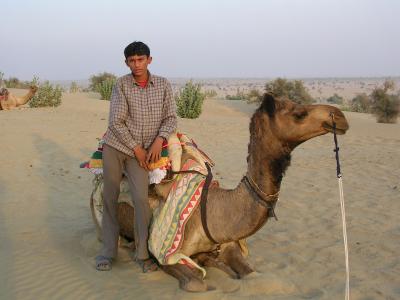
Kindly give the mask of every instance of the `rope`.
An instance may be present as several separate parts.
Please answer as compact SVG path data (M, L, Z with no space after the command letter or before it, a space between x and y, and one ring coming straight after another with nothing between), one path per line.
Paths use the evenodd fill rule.
M346 218L345 213L344 197L343 188L342 176L340 168L339 153L339 149L337 140L336 129L336 124L334 121L334 113L331 114L332 119L333 129L335 148L334 150L335 154L337 169L337 174L339 189L340 200L342 220L343 237L344 245L345 257L346 275L345 296L345 300L350 300L350 293L349 280L350 276L349 265L348 244L347 239Z
M250 179L250 181L256 188L260 193L269 198L277 198L275 197L279 196L280 191L279 190L274 194L267 194L261 190L261 189L255 182L249 174L247 173L246 177L249 179Z

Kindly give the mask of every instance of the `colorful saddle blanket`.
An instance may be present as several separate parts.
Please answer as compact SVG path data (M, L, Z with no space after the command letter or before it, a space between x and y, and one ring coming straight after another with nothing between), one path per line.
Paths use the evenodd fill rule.
M160 264L166 265L180 263L190 265L201 270L205 277L205 270L199 266L187 256L180 252L184 236L185 226L195 209L200 204L201 195L205 181L205 176L197 173L185 173L177 176L166 201L165 204L154 211L152 224L150 230L150 237L148 243L150 252L156 257ZM188 171L193 170L207 173L207 170L204 170L196 160L188 159L181 168L182 171Z

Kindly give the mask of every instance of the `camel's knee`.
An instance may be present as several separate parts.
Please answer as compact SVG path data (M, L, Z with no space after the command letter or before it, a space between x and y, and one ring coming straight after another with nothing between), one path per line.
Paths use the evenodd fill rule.
M238 278L242 278L247 275L254 271L247 262L242 253L240 245L236 242L232 242L222 246L220 256L219 258L235 272L238 274Z
M196 256L196 260L201 266L212 267L218 268L228 274L231 278L235 279L239 278L238 274L233 270L225 263L217 258L215 258L212 254L206 253L201 253L200 255Z
M180 288L186 291L191 292L203 292L215 289L214 287L207 285L205 281L200 277L199 278L198 273L188 267L188 266L180 264L173 265L165 265L161 268L167 273L178 279Z

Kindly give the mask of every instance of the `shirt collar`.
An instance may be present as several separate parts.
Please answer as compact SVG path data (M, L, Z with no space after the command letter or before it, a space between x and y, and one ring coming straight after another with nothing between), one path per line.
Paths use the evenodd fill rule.
M153 86L154 84L154 79L152 75L149 71L147 71L148 73L148 82L152 84ZM139 86L139 85L134 76L133 77L133 73L131 73L133 82L134 85Z

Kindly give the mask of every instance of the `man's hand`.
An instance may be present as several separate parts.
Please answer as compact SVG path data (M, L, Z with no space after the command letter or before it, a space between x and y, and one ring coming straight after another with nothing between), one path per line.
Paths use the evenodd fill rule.
M140 166L141 167L145 169L145 170L149 170L148 164L146 160L146 155L147 153L145 149L144 149L139 145L134 148L134 153L137 160Z
M146 160L147 164L156 162L160 159L161 155L163 140L163 138L159 136L154 140L154 141L149 149L147 153Z

